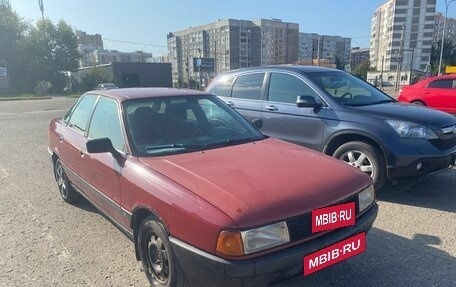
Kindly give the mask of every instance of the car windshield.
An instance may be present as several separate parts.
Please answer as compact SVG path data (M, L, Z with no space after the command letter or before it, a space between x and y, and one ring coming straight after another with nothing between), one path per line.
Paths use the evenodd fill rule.
M390 102L394 102L395 100L364 81L347 73L336 71L330 71L326 72L318 72L307 75L335 101L340 104L350 106L361 106L372 105Z
M196 151L205 149L222 147L260 140L264 138L262 134L250 125L237 113L214 96L189 96L183 97L152 98L137 100L131 100L124 103L124 111L126 115L127 128L133 149L141 155L146 156L152 156Z

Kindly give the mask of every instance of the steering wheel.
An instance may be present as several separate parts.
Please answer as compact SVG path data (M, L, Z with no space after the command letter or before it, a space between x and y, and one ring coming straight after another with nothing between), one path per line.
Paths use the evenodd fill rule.
M208 120L210 127L213 127L211 128L226 126L226 122L223 119L215 117L213 117Z
M345 93L340 97L343 99L345 98L349 98L353 99L354 98L352 94L353 93L347 92Z

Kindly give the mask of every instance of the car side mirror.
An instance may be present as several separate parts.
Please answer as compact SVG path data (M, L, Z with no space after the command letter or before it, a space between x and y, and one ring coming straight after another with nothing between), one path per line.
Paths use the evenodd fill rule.
M86 147L88 153L104 153L108 152L112 154L114 158L118 160L122 157L120 153L114 148L110 139L108 138L101 138L97 139L87 140Z
M258 130L260 130L262 128L263 124L263 123L262 119L254 119L251 124L252 124L252 126Z
M313 96L305 95L301 95L297 97L296 105L300 108L320 108L323 106L322 104L317 102L315 98Z

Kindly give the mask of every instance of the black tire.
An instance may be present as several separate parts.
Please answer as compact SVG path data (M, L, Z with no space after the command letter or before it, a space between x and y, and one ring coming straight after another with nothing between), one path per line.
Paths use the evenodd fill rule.
M141 224L138 235L138 246L140 258L143 266L144 271L151 285L151 286L164 287L181 287L186 286L184 275L170 244L169 237L162 224L156 221L154 217L150 216L145 218Z
M384 159L381 153L376 148L369 144L364 142L358 141L351 141L353 142L348 142L342 145L334 152L333 157L343 161L352 166L368 174L372 179L376 190L378 190L385 184L386 180L386 168Z
M426 106L426 105L423 101L419 100L415 100L411 102L413 104L422 106Z
M54 165L54 173L58 186L60 195L64 201L70 204L75 203L80 200L81 197L78 192L74 190L69 181L64 170L60 160L58 159L57 159Z

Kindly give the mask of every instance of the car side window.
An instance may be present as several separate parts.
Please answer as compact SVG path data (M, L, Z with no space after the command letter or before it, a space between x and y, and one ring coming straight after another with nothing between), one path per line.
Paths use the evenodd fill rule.
M82 133L85 133L89 119L90 115L92 111L98 95L85 95L73 108L68 116L65 116L64 121L67 119L68 126Z
M95 108L90 124L88 135L89 139L109 138L115 149L125 151L125 143L122 131L119 112L118 106L114 100L105 97L101 97Z
M221 97L230 97L232 85L234 80L234 78L228 78L226 79L225 79L219 84L213 88L210 92L215 95Z
M260 100L264 77L265 73L253 73L255 74L243 75L238 77L235 82L233 87L232 94L232 98L237 98L255 100Z
M296 104L297 98L299 96L311 96L317 99L318 97L317 93L308 85L302 80L292 75L281 73L271 73L268 94L268 101L272 101L276 102Z
M451 79L443 79L441 80L436 80L429 83L428 87L431 88L437 88L448 89L452 89L453 87L453 80Z

